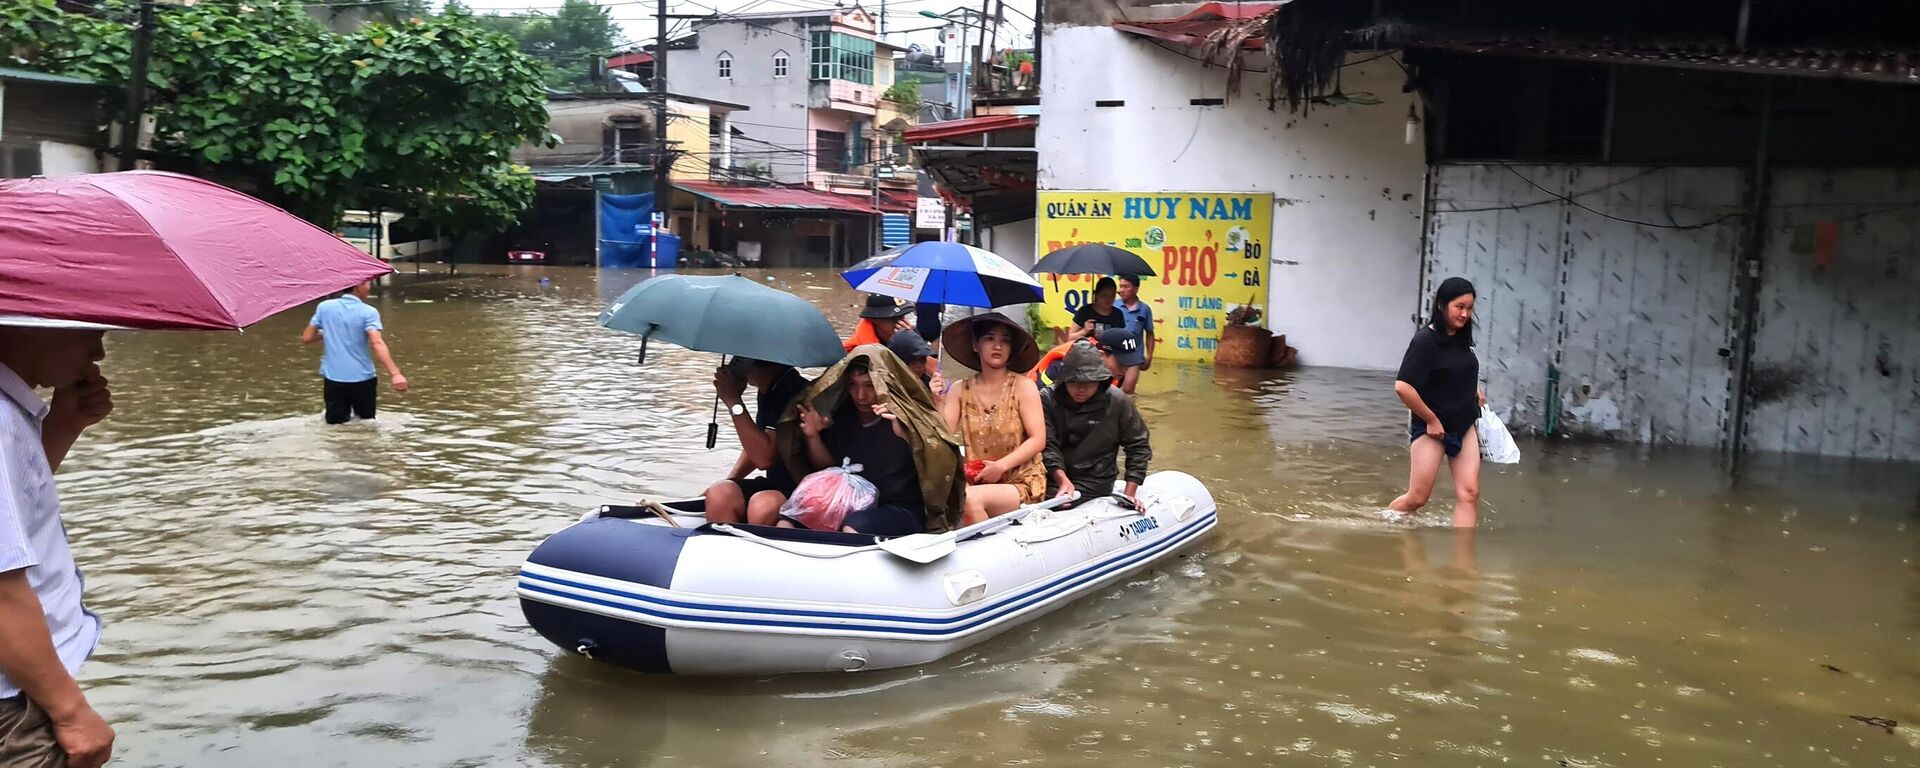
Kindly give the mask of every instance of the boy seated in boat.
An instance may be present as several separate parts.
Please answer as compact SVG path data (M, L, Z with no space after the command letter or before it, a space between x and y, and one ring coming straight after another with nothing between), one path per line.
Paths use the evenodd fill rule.
M708 522L740 522L744 520L769 524L777 517L780 504L798 482L778 459L774 433L779 420L811 383L792 366L737 357L715 371L714 384L717 397L729 409L730 421L741 444L741 454L728 478L710 486L704 494L706 515ZM744 390L749 384L756 389L756 403L751 419L743 403ZM748 477L757 470L766 472L763 476Z
M1146 478L1151 457L1149 430L1133 400L1113 386L1115 375L1101 352L1085 341L1075 343L1065 354L1057 384L1041 392L1048 439L1042 455L1051 495L1065 495L1077 489L1085 497L1092 498L1111 493L1115 485L1119 453L1124 449L1126 456L1124 495L1137 502L1137 488Z
M848 463L861 465L860 476L876 486L877 502L869 508L848 513L842 530L873 535L894 536L925 532L941 532L957 526L964 486L958 441L946 431L929 392L899 358L880 344L859 346L846 359L827 371L802 397L790 416L782 419L778 439L782 457L797 476Z
M945 382L938 369L938 362L931 344L915 330L901 328L886 344L889 350L899 357L923 384L927 386L938 404L945 388Z

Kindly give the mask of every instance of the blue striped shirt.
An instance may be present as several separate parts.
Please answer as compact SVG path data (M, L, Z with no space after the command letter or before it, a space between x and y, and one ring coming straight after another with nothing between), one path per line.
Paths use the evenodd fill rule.
M83 580L70 551L65 529L59 513L59 500L42 441L42 423L49 409L30 386L8 366L0 364L0 431L0 573L25 569L27 581L41 604L55 649L66 669L74 675L93 650L101 633L101 621L82 607ZM0 699L19 695L22 691L0 672Z

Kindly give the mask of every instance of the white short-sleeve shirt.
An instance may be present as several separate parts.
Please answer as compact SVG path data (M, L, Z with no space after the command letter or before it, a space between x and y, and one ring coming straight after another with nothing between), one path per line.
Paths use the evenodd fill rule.
M75 674L97 644L101 629L101 621L82 607L83 579L73 558L59 511L59 500L42 441L42 423L49 408L20 376L0 363L0 573L24 569L32 589L40 601L57 654L69 672ZM22 692L0 672L0 699L18 695Z

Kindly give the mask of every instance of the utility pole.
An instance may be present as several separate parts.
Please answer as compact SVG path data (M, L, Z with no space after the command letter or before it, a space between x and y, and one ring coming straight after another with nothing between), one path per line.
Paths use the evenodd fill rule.
M141 0L137 27L133 31L129 81L127 89L127 113L122 124L119 152L119 171L135 170L138 153L138 142L143 122L148 63L150 57L156 0Z
M654 119L655 144L653 156L655 236L650 237L650 246L658 253L657 235L667 224L666 214L671 202L672 188L670 176L671 164L668 160L667 126L668 122L667 85L668 29L668 0L656 0L656 42L654 54L653 89L655 102Z

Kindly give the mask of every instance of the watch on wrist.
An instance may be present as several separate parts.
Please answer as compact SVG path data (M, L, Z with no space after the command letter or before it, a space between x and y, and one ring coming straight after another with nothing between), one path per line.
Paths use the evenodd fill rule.
M734 416L743 416L747 412L743 404L739 403L735 403L728 407L729 413Z

